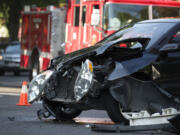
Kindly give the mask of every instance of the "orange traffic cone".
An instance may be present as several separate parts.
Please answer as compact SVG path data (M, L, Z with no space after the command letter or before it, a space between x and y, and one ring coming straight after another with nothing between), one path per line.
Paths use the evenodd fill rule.
M22 88L20 96L19 103L15 105L20 106L29 106L32 105L28 103L28 97L27 90L28 92L27 87L27 82L25 81L23 81Z

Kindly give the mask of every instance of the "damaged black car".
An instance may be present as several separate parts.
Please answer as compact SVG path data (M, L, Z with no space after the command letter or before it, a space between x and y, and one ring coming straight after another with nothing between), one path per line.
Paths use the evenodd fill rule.
M123 113L136 112L146 110L148 114L161 113L163 109L172 108L177 110L177 115L180 108L180 29L180 19L157 19L144 21L131 25L125 27L116 32L99 42L94 46L90 47L59 57L52 59L50 66L47 70L35 77L31 82L29 86L28 99L30 103L32 103L40 99L42 102L43 108L38 113L39 118L53 116L57 119L72 119L80 114L84 110L94 109L101 110L105 110L113 122L128 124L128 119Z

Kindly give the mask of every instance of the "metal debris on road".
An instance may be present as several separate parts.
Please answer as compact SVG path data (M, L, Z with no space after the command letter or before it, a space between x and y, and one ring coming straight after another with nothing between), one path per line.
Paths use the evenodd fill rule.
M117 125L103 125L93 124L95 125L91 125L91 130L94 131L110 132L120 132L118 133L123 132L141 132L146 131L150 132L154 131L152 132L156 131L165 132L163 131L168 132L174 133L175 131L174 127L172 125L168 124L163 124L151 125L137 126L133 126Z
M80 123L96 124L103 124L108 125L112 125L115 123L113 122L109 119L105 118L96 118L82 117L76 117L78 118L74 118L75 122Z
M8 117L8 118L10 121L14 121L15 119L15 117L13 115L12 117Z

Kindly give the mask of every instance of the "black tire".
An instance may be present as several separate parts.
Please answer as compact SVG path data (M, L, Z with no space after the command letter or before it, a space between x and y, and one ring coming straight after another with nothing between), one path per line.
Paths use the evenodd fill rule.
M29 71L29 80L30 82L33 78L34 77L38 74L39 74L39 63L38 59L33 62L32 63L31 69Z
M55 120L71 120L76 117L80 115L82 111L74 108L71 108L63 106L61 103L57 102L53 102L46 99L43 99L43 107L47 109L51 114L53 116L57 119ZM68 108L68 112L67 110Z
M120 107L118 102L111 96L109 92L105 92L103 96L104 96L105 109L106 109L108 115L112 121L119 124L128 125L129 123L129 121L125 118L123 116L120 110Z
M18 71L14 71L14 75L17 76L19 76L20 72Z
M82 111L80 110L78 110L74 108L68 108L60 107L56 113L56 120L71 120L76 117L80 115Z
M0 71L0 76L4 76L5 72L6 71Z

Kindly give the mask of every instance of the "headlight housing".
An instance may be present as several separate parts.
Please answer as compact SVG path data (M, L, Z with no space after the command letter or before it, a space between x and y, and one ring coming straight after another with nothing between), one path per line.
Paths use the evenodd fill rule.
M38 99L43 90L45 86L45 85L53 73L53 72L52 70L48 70L40 74L33 78L34 79L30 82L29 86L28 97L28 101L29 103L33 103L34 101Z
M92 83L93 77L93 63L89 60L88 59L83 63L82 64L81 69L79 73L75 82L74 91L75 100L78 101L80 100L87 94Z

